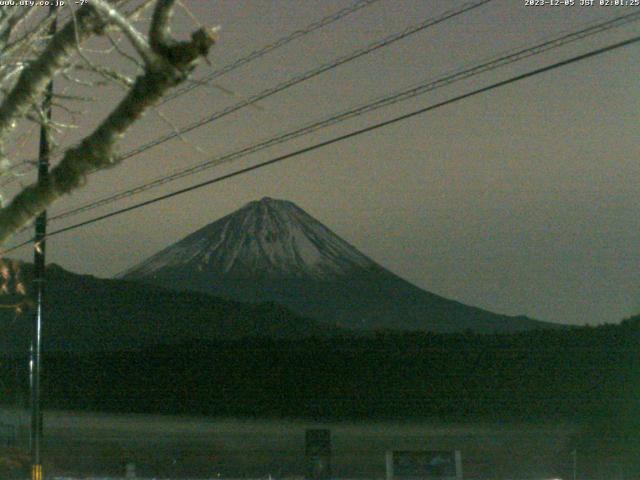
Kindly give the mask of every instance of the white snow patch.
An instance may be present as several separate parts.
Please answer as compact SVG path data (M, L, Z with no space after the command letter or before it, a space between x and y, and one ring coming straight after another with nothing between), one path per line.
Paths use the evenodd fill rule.
M212 275L241 271L249 275L254 271L258 274L326 277L343 274L353 269L376 267L375 263L305 212L289 202L263 198L261 202L252 202L239 210L199 230L174 245L167 248L125 273L136 278L150 276L166 268L191 269L202 272L211 271Z

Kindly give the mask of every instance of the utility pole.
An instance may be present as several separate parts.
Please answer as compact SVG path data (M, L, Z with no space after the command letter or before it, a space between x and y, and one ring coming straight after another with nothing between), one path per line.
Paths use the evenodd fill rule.
M36 217L35 228L34 276L33 284L35 291L36 309L33 321L30 357L31 421L30 436L31 464L31 480L43 480L43 473L41 455L42 431L43 430L40 393L41 368L42 326L44 305L46 236L47 216L46 209ZM40 129L40 135L38 169L38 185L43 186L49 182L49 165L50 149L49 128L45 120ZM53 91L53 81L47 85L42 103L42 110L46 119L51 120L51 106ZM48 33L53 36L56 31L56 21L54 17ZM55 16L55 8L52 1L49 14Z

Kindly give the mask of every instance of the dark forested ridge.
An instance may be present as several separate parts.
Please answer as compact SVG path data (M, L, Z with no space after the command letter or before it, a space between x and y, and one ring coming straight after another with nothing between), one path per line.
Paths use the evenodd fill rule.
M192 341L183 344L107 353L52 353L45 356L44 396L48 407L123 412L177 413L225 416L296 417L357 419L410 418L557 419L582 421L623 415L637 400L633 393L640 385L639 337L640 316L613 325L495 335L378 332L369 336L316 337L296 340L260 338L207 342ZM5 358L1 365L3 399L15 398L16 368L25 369L26 359ZM26 371L17 376L26 379Z
M328 320L322 321L301 315L286 307L272 301L257 303L244 303L190 291L179 291L157 286L122 280L97 278L93 276L74 274L52 263L47 268L47 283L45 291L45 309L46 320L43 325L43 350L49 352L58 351L79 352L151 349L160 344L177 345L195 341L214 342L239 339L259 335L281 339L296 340L308 337L330 337L343 335L350 330ZM17 319L12 309L2 308L0 312L0 352L20 353L28 351L31 329L31 317L28 309ZM19 267L28 292L32 292L32 264L20 263ZM504 317L503 327L497 331L518 331L524 320ZM3 295L2 305L12 305L25 299L16 295ZM470 313L465 325L477 323L480 331L485 331L481 318ZM529 328L546 326L558 328L558 324L530 323ZM347 290L353 286L345 284L340 289Z
M45 292L46 320L43 325L43 347L45 351L89 351L138 350L160 344L179 344L194 340L236 339L260 334L280 338L294 339L309 336L333 335L342 331L336 327L297 315L284 307L273 303L249 304L226 300L195 292L181 292L119 280L102 279L87 275L79 275L52 264L47 267L47 283ZM31 317L28 309L17 319L12 309L0 309L0 352L27 352L31 330ZM22 275L30 293L33 265L21 264ZM2 303L10 304L20 300L4 294Z
M45 353L43 395L45 409L89 410L121 413L202 414L214 417L237 417L253 419L292 417L320 420L354 420L369 426L371 420L428 421L438 425L461 422L481 430L489 425L498 429L514 423L524 436L539 423L565 425L569 436L559 445L558 458L571 459L571 451L579 451L581 472L601 468L608 473L613 462L640 475L640 440L639 401L640 371L640 316L615 325L494 335L379 332L368 336L343 335L331 338L278 339L257 337L233 340L199 341L115 352ZM0 357L0 399L11 404L15 395L15 378L21 378L19 398L26 398L27 358ZM482 441L482 435L476 438L472 432L469 442ZM501 447L507 455L511 445Z
M471 330L480 333L511 333L539 328L562 328L559 324L532 319L524 316L506 316L446 298L417 287L375 262L292 202L265 197L249 203L240 209L196 231L125 272L123 278L175 290L199 292L242 302L274 302L299 315L356 331L370 331L380 329L450 333Z

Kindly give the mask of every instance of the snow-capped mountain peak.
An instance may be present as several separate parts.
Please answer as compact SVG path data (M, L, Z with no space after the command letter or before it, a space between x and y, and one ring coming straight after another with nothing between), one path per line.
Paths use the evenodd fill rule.
M303 316L357 329L385 328L449 332L470 329L483 332L512 331L542 327L545 323L523 318L507 317L456 302L420 289L380 266L333 233L329 229L291 202L266 197L253 202L188 236L126 272L123 276L128 280L137 280L176 290L190 290L223 297L232 300L251 303L272 302L278 303Z
M130 278L146 277L167 269L195 269L202 272L210 272L234 278L267 277L280 278L313 277L319 279L326 279L359 270L380 268L375 263L339 237L292 202L265 197L258 201L252 201L240 209L197 231L126 272L124 276Z

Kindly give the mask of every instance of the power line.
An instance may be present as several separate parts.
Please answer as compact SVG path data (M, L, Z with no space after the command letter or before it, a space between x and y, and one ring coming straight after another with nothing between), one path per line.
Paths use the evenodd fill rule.
M230 63L212 72L198 81L198 83L187 85L177 90L163 99L160 104L163 104L228 73L289 43L299 38L315 31L376 2L380 0L360 0L352 5L294 32L277 40L271 44L258 49L245 56Z
M436 17L429 18L420 23L393 34L325 64L321 65L289 79L222 110L192 123L182 128L176 132L172 132L149 142L127 152L120 157L122 160L130 158L156 146L178 137L204 125L220 119L245 107L267 98L333 69L364 56L377 50L388 46L398 41L486 4L494 0L474 0L454 9L448 11Z
M163 98L159 105L161 105L209 82L269 53L290 43L295 40L331 24L380 0L358 0L353 4L289 34L280 38L271 44L262 47L212 72L205 77ZM34 164L37 160L32 159L30 160L24 160L15 165L11 166L8 170L13 171L23 166ZM16 177L12 177L9 181L3 182L0 186L5 186L12 182ZM27 173L30 169L27 169L23 174Z
M204 125L220 119L245 107L249 106L326 72L378 50L419 32L479 7L494 0L474 0L464 4L460 7L448 11L436 17L432 17L416 25L407 28L331 61L321 65L264 90L222 110L194 122L174 132L169 133L140 146L128 151L119 157L120 161L128 159L161 144L190 132Z
M349 133L312 145L236 171L219 177L195 184L191 186L127 207L66 227L53 231L47 235L49 237L80 228L114 216L134 210L217 183L224 181L267 166L349 139L414 117L483 93L550 71L627 46L640 42L640 35L630 39L604 47L546 66L510 78L437 103ZM5 254L33 242L33 238L4 251Z
M224 163L234 161L256 152L361 115L414 97L471 77L547 51L587 37L640 19L640 11L603 22L591 25L578 31L566 34L524 49L518 50L463 70L459 70L446 74L438 79L429 81L394 94L342 112L293 130L235 151L165 175L135 187L118 192L63 212L50 218L50 221L56 221L109 204L121 199L130 197L148 190L197 173Z

